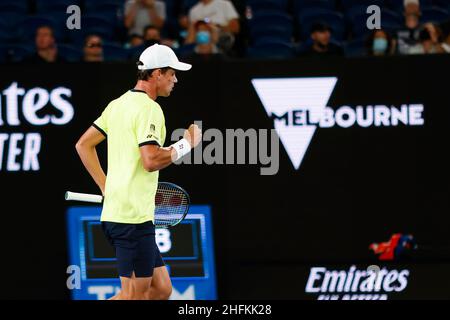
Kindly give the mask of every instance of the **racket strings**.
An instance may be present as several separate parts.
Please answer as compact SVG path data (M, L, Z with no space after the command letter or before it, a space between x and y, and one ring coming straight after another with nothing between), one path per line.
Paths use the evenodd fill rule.
M174 225L184 218L189 205L189 201L188 197L183 190L175 186L168 184L160 183L157 192L155 196L155 219L154 219L156 227L166 227Z

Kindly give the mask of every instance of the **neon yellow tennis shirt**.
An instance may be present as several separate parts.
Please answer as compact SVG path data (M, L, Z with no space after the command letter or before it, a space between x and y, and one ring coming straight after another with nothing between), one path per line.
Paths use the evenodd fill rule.
M92 125L107 137L107 174L105 190L105 197L101 217L101 221L136 224L146 222L154 219L155 201L159 172L148 172L143 168L139 147L148 144L156 144L163 147L166 134L164 114L159 104L154 101L143 91L133 89L125 93L120 97L110 102L98 119Z

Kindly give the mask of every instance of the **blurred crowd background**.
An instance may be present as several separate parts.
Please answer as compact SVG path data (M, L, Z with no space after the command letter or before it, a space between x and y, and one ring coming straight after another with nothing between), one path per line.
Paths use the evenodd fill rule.
M339 55L348 56L425 54L450 53L450 0L232 0L78 0L0 0L0 63L27 61L37 63L58 62L135 61L144 48L155 43L171 46L181 57L195 56L203 59L220 59L245 57L258 58L300 58L304 56L322 56ZM371 4L381 7L381 29L369 30L366 23L370 15L366 10ZM68 29L67 22L73 23L67 9L70 5L77 5L81 10L81 29Z

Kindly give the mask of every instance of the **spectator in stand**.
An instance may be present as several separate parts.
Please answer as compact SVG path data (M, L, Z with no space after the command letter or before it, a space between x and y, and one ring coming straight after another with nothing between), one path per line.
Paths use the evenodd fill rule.
M210 24L203 21L197 21L195 25L196 37L195 35L196 42L193 44L186 45L181 52L181 54L195 63L206 61L216 60L220 60L224 57L218 48L215 42L215 38L218 38L214 34L216 31L214 27Z
M169 39L162 38L160 30L154 26L150 25L144 28L143 44L145 48L150 46L154 44L162 44L168 46L172 48L176 48L176 45L173 40Z
M57 47L52 28L48 26L41 26L37 28L36 33L35 40L36 52L24 60L33 63L44 63L65 62L65 59L64 59L58 55Z
M394 43L390 34L386 31L382 29L375 29L369 37L367 43L367 47L368 55L373 56L381 56L392 55L395 47Z
M125 5L125 17L124 22L125 26L128 30L129 35L133 34L137 34L143 36L143 32L144 28L148 25L152 25L161 30L164 24L166 17L166 9L164 1L150 0L128 0Z
M312 25L311 30L311 34L312 44L306 48L301 52L301 55L308 56L319 56L342 55L343 53L342 48L336 45L331 42L331 34L332 30L329 25L323 22L317 22Z
M404 0L404 5L405 27L402 29L397 31L397 49L398 53L403 54L408 54L410 51L410 47L417 45L420 41L419 37L420 29L420 14L421 16L420 8L418 0Z
M410 46L409 49L408 54L424 54L445 53L445 49L442 45L443 39L443 35L441 29L437 26L432 23L426 23L420 31L419 36L419 43L413 46Z
M99 36L95 35L88 35L85 39L83 51L84 52L83 61L86 62L100 62L104 61L103 52L103 47L102 40Z
M420 1L418 0L403 0L404 6L404 12L405 16L411 14L419 14L420 16Z
M143 37L137 34L132 34L128 37L128 41L125 46L127 48L132 48L137 47L143 45L144 42Z
M203 21L199 21L195 24L196 36L196 45L194 51L196 54L203 55L219 54L219 51L216 45L217 36L214 35L215 30L213 26Z
M240 30L239 16L231 1L221 0L201 0L189 10L189 14L190 26L188 32L185 44L195 43L196 37L195 23L198 21L204 21L207 23L211 23L212 26L217 29L218 39L218 47L224 52L229 52L234 44L235 36L239 34Z
M161 37L160 30L156 27L152 25L149 25L144 28L143 34L143 38L145 47L151 46L152 45L156 43L159 44L161 43Z
M141 37L141 41L136 41L137 45L133 46L127 46L131 51L130 58L133 60L138 59L140 55L146 48L155 44L162 44L167 45L161 37L160 30L156 27L152 25L147 25L143 30L143 36Z

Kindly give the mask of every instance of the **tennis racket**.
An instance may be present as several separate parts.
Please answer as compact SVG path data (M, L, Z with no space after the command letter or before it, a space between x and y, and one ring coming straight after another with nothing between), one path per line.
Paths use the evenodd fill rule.
M156 228L165 228L174 226L180 223L185 217L188 211L190 203L190 199L188 193L182 188L172 183L166 182L159 182L155 197L155 206L154 223ZM65 194L65 200L70 201L78 201L96 203L103 203L103 196L99 195L73 192L67 191Z

